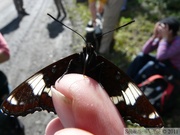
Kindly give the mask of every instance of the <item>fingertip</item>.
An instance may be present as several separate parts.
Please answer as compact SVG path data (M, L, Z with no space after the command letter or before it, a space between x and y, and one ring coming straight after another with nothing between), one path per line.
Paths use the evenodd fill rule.
M87 131L75 128L65 128L67 129L63 129L55 133L55 135L93 135L93 134Z
M45 135L53 135L58 131L64 128L62 124L59 119L60 118L56 118L52 120L48 123L48 124L45 131Z

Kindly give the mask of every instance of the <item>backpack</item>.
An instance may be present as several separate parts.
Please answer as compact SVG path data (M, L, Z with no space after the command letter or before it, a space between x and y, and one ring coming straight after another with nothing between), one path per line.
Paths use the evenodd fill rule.
M149 100L151 104L155 107L158 112L162 114L166 112L166 110L172 109L174 100L173 98L173 94L175 90L175 88L173 84L169 81L166 80L164 76L156 74L151 76L147 79L138 85L138 86L146 96Z

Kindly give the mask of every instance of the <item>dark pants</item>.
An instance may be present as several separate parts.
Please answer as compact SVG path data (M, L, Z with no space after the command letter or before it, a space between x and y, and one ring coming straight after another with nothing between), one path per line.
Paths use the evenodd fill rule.
M15 5L15 7L18 13L20 12L24 12L23 4L23 0L13 0Z
M145 80L152 75L156 74L165 75L170 75L172 73L170 69L172 68L172 67L171 63L167 61L163 62L159 62L155 57L147 54L140 53L134 60L130 65L127 71L127 74L133 79L136 84L138 84Z
M17 118L11 117L2 113L2 111L0 111L0 135L24 135L24 127L21 123ZM9 93L8 81L6 76L1 70L0 73L0 105L1 105L3 101L7 96Z
M54 0L54 2L57 8L58 12L57 18L58 20L61 16L61 11L62 11L64 15L63 16L61 19L62 22L66 17L66 12L62 2L62 0Z
M19 118L13 117L12 117L5 115L1 112L0 113L0 122L1 120L0 125L0 135L25 135L24 130L24 125L17 119Z

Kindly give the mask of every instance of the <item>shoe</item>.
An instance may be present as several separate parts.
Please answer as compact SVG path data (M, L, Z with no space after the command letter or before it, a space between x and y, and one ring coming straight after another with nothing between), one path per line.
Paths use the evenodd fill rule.
M30 14L25 11L21 11L17 13L19 14L18 15L21 17L28 15Z
M22 11L21 14L25 16L25 15L29 15L30 14L25 11Z

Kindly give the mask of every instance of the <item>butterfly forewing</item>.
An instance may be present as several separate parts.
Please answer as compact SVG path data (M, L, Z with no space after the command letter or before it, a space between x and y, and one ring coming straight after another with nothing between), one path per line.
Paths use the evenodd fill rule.
M16 116L24 116L28 114L28 113L32 113L36 111L47 110L49 113L50 111L55 112L52 100L51 94L50 87L55 84L55 81L65 73L67 69L68 65L72 59L74 59L80 55L76 54L75 54L60 60L48 66L36 73L16 88L15 89L3 103L2 106L2 111L7 114L9 115Z

